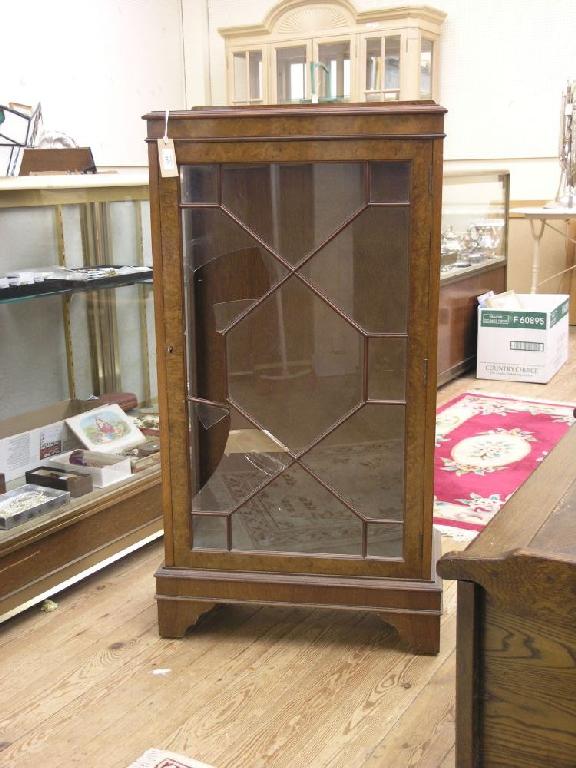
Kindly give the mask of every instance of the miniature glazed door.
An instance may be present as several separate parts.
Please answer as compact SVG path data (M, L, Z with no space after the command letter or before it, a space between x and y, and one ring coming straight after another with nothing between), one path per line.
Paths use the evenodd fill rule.
M189 164L181 168L190 433L192 548L198 553L222 552L271 554L258 560L277 570L279 556L305 558L305 570L351 574L362 559L377 559L396 572L417 572L417 551L414 545L424 498L418 457L423 455L422 433L418 434L426 360L418 343L418 324L414 322L414 281L419 269L410 246L419 222L410 205L416 169L409 159L400 161Z
M180 177L158 181L156 253L161 252L162 296L158 296L164 359L166 430L163 437L167 527L166 565L157 573L161 632L173 636L175 624L185 622L183 600L230 600L281 601L277 587L268 587L272 578L309 578L307 584L351 586L354 579L411 580L411 601L425 582L434 583L417 608L438 619L437 586L431 573L432 460L435 407L435 362L438 253L432 254L432 233L439 230L439 209L431 192L441 187L441 140L436 128L419 141L411 118L403 124L412 136L389 139L368 136L347 114L340 129L356 129L355 138L304 136L303 131L339 131L329 107L289 109L300 120L287 128L283 110L261 108L230 121L237 110L211 114L205 125L192 119L173 123ZM348 604L358 598L312 593L296 598L292 587L287 601ZM412 110L442 115L439 107L429 105ZM214 587L215 573L223 574L226 587ZM307 115L322 114L317 126ZM379 105L373 114L395 110ZM361 604L368 606L372 597L366 592Z

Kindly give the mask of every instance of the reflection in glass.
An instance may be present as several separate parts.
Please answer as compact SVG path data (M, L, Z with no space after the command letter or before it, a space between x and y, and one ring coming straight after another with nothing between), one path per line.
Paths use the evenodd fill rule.
M238 550L263 550L283 552L340 554L361 555L362 525L360 519L349 510L299 466L295 465L283 473L253 498L232 515L232 548Z
M403 338L381 338L377 337L368 339L368 398L378 400L404 400L405 396L406 366L406 352L407 340Z
M404 405L369 404L364 406L302 457L302 461L322 480L341 495L359 514L367 518L402 520L404 515Z
M191 208L183 211L184 262L185 266L185 302L188 332L186 337L188 348L188 378L191 395L216 402L225 402L227 395L225 370L226 362L225 342L221 330L264 295L288 273L284 267L249 234L221 210L216 208ZM242 367L241 360L231 360L235 368Z
M247 85L247 67L246 52L233 53L234 96L234 102L246 102L248 98Z
M194 448L192 459L194 460L197 452L206 457L209 452L209 466L199 467L197 485L199 489L192 499L192 511L221 512L233 510L268 479L277 474L289 464L291 459L286 450L268 435L255 427L234 410L230 410L229 418L222 417L222 408L202 403L204 411L203 418L198 412L198 404L194 403L195 408L191 410L191 428ZM211 419L210 411L214 412Z
M432 98L432 93L433 54L433 48L434 44L432 40L423 37L421 41L420 66L420 98Z
M206 430L210 429L224 419L227 419L230 415L230 411L228 407L224 407L219 405L205 402L194 402L192 403L196 418Z
M410 198L410 163L406 162L372 162L370 165L371 181L370 198L371 202L394 203L408 203Z
M401 38L399 34L385 37L384 44L385 48L384 63L384 90L400 90L400 60ZM397 100L399 97L399 92L394 96Z
M380 524L370 523L368 527L367 553L368 557L391 558L401 558L403 554L403 526L399 524L397 525Z
M207 203L218 204L218 166L213 164L201 164L203 165L185 166L181 166L181 191L182 201L186 203Z
M370 207L353 220L349 225L309 260L300 270L314 286L368 332L405 332L407 320L408 284L408 242L409 212L407 208L390 208Z
M250 261L253 269L258 272L264 271L268 277L269 286L278 281L277 269L286 274L282 265L245 230L219 208L199 208L183 210L184 247L185 265L188 272L192 272L215 261L227 262L242 259ZM248 263L232 265L234 273L248 267Z
M351 81L350 40L338 42L319 44L318 49L318 65L317 69L318 77L318 94L320 98L346 100L350 98L351 90Z
M361 360L361 335L295 276L288 279L284 284L246 316L227 335L227 358L229 396L279 441L294 452L302 450L360 401L362 389Z
M227 541L226 518L222 516L192 515L192 526L193 548L212 549L227 549Z
M302 101L306 96L306 46L295 46L293 47L280 47L276 49L277 87L277 103L285 103Z
M316 248L340 227L365 203L363 163L308 163L228 165L222 166L222 202L238 219L291 264L295 264L306 254Z

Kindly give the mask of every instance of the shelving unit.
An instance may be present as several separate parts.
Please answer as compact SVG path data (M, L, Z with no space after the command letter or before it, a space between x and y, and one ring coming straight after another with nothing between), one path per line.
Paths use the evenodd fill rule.
M155 352L152 271L101 278L86 284L49 286L44 283L0 289L0 357L4 361L0 378L0 472L5 471L8 455L2 447L11 436L25 434L100 405L98 397L124 391L135 393L139 409L156 410ZM0 221L4 236L0 245L2 272L59 266L72 268L99 267L108 264L151 267L147 174L100 174L93 176L55 176L0 179ZM71 500L68 504L0 534L0 620L13 613L158 536L162 533L160 464L156 464L122 481ZM9 475L8 488L19 487L25 478Z

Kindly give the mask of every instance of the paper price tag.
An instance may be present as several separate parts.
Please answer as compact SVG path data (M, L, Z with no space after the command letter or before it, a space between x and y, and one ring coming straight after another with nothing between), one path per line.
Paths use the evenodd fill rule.
M171 177L178 176L178 170L173 139L162 138L157 140L159 163L160 171L162 177Z

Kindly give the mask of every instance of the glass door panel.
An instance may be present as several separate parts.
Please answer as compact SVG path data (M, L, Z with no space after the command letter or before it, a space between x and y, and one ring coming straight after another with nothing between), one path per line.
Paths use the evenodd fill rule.
M400 96L400 71L401 35L392 35L384 37L365 38L365 97L367 101L398 100Z
M243 51L234 53L232 58L233 64L233 103L244 103L248 100L247 79L247 53Z
M182 168L184 253L188 356L190 439L193 493L191 508L193 547L198 549L392 559L403 556L405 511L406 399L409 290L410 163L335 162L201 165Z
M399 99L400 83L400 69L401 39L400 35L387 36L384 40L384 90L387 98Z
M236 51L232 53L232 103L237 104L263 102L263 53L261 49L254 50Z
M308 58L306 44L287 47L277 47L276 52L276 73L277 103L302 102L307 96L307 70Z
M419 84L420 98L432 98L433 71L434 61L434 42L427 38L421 38L420 63L420 75Z
M382 41L380 37L375 38L370 38L366 39L366 77L365 88L367 92L374 91L380 91L381 85L381 55Z
M261 101L263 98L263 60L262 51L250 51L248 54L249 59L248 74L249 96L251 102Z
M318 88L317 92L320 99L329 100L339 100L346 101L350 99L351 93L351 44L349 40L318 44L318 60L316 66L318 82Z

